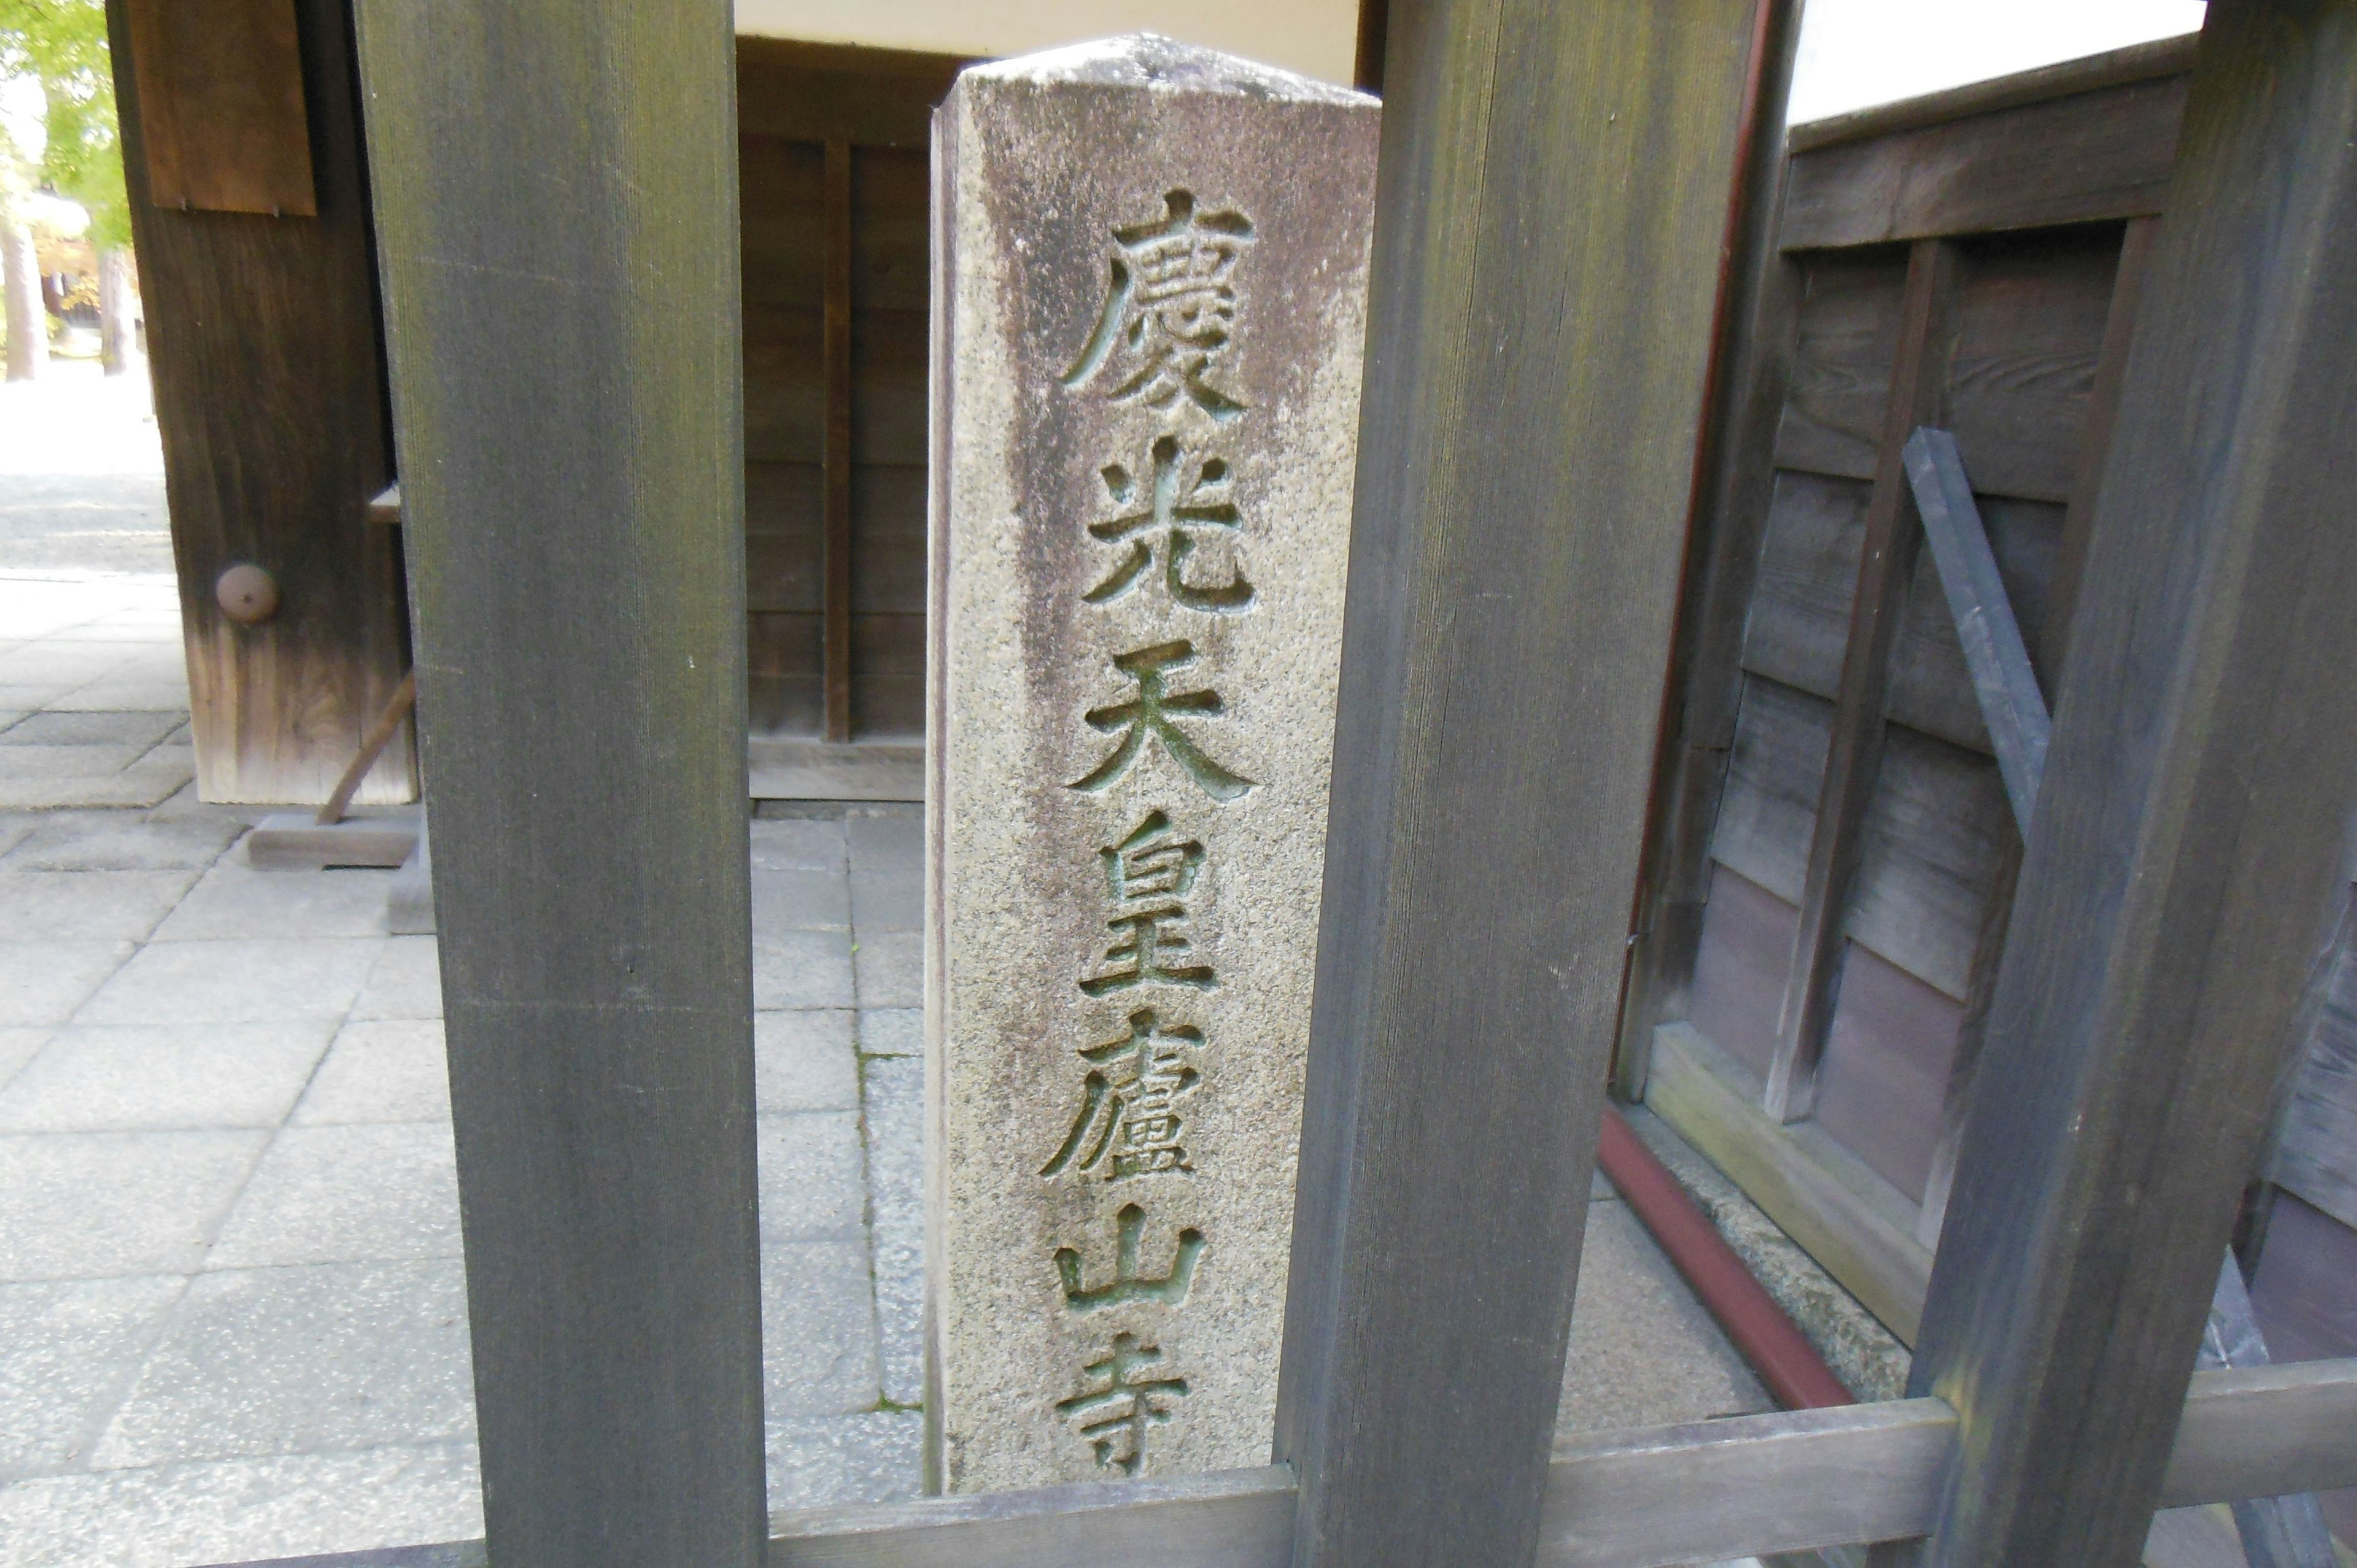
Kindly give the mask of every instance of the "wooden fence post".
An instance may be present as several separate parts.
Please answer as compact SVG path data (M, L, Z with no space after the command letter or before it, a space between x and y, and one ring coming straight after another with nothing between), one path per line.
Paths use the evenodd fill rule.
M435 875L490 1556L503 1568L756 1568L765 1539L746 833L741 435L732 24L721 0L457 0L434 5L361 0L363 66L416 626L424 766L432 792Z
M2162 1481L2221 1253L2293 1036L2287 1024L2347 884L2356 784L2357 532L2348 525L2351 435L2357 432L2357 1L2219 0L2211 10L2168 209L2143 300L2056 708L2054 730L1910 1383L1960 1412L1960 1446L1924 1559L1937 1564L2125 1567L2136 1562Z
M1299 1471L1295 1567L1531 1563L1534 1559L1675 602L1752 10L1747 0L1633 7L1603 0L1400 0L1390 10L1371 319L1317 986L1278 1420L1277 1455Z

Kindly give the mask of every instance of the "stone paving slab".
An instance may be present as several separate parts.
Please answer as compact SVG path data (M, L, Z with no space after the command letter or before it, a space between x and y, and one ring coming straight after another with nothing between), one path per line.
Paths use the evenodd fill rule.
M457 1257L462 1255L452 1129L447 1122L371 1124L289 1126L279 1132L231 1209L206 1262L209 1270Z
M860 1111L858 1067L852 1040L852 1012L845 1009L815 1009L762 1013L755 1015L755 1110L762 1113L821 1111Z
M195 1272L229 1206L262 1153L269 1134L253 1131L21 1134L0 1137L0 1283Z
M756 867L750 876L753 921L756 929L766 930L846 929L852 922L846 877L838 870L774 869Z
M77 807L154 807L170 797L193 779L193 752L187 746L167 743L116 770L94 769L89 754L107 748L25 746L14 751L28 759L25 773L0 776L0 809L19 810Z
M0 1481L65 1468L82 1458L95 1434L135 1376L141 1359L188 1283L179 1274L0 1285L0 1410L9 1413L0 1423Z
M54 1032L37 1057L0 1090L0 1133L244 1128L273 1129L285 1120L328 1047L333 1027L317 1022L231 1025L68 1026Z
M923 1050L921 1006L920 1007L868 1008L859 1012L857 1026L860 1050L864 1055L921 1057Z
M854 1501L884 1500L914 1495L921 1488L922 1415L915 1411L882 1411L831 1419L770 1419L767 1424L769 1505L772 1512Z
M766 1412L772 1417L845 1415L874 1409L880 1395L877 1333L865 1242L857 1239L764 1244L762 1251L763 1354Z
M297 938L157 942L142 948L78 1011L75 1021L93 1023L232 1023L274 1021L295 1017L343 1017L385 940Z
M0 941L36 941L57 939L138 940L146 938L175 907L195 879L195 873L185 869L156 871L55 871L10 869L0 872Z
M382 1444L472 1440L472 1392L462 1262L453 1258L217 1272L196 1277L124 1402L96 1444L93 1468L120 1469L188 1460L359 1449Z
M5 1090L18 1073L41 1049L54 1031L45 1027L0 1027L0 1090Z
M134 944L125 940L43 941L0 943L0 1026L21 1026L62 1023L134 954Z
M203 868L212 865L245 825L228 816L204 816L164 822L120 812L62 811L20 821L23 835L7 852L5 865L10 870L90 871Z
M157 941L383 936L386 932L385 900L392 874L389 870L339 869L307 874L257 871L226 856L210 867L154 933Z
M0 730L0 747L30 745L71 746L129 746L142 753L188 725L188 714L178 711L81 712L47 711L33 713Z
M865 1222L866 1196L858 1115L848 1111L761 1116L757 1117L760 1227L763 1243L859 1237Z
M757 1010L854 1006L851 933L840 930L755 930L752 942L754 1004Z
M870 934L864 931L854 955L859 1001L863 1007L921 1008L923 1002L923 953L921 931L903 930Z
M877 1313L885 1396L899 1404L917 1406L923 1399L923 1064L920 1058L872 1057L864 1063Z
M443 1026L439 1018L353 1021L342 1026L290 1118L293 1125L333 1125L385 1122L448 1122L451 1113Z
M750 824L749 838L754 870L809 870L844 872L847 865L845 823L843 818L774 818L758 815Z
M481 1537L480 1480L472 1443L382 1445L354 1453L324 1453L168 1465L141 1469L56 1476L0 1487L0 1568L59 1568L65 1564L105 1564L109 1568L177 1568Z
M350 1014L354 1019L440 1019L443 1011L436 942L433 936L406 935L390 938L371 967Z

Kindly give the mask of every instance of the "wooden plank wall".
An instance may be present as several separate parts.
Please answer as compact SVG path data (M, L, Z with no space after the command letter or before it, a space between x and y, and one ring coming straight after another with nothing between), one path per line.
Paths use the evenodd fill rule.
M1974 1051L2020 847L1950 614L1895 459L1914 423L1940 422L1956 433L2034 668L2052 692L2126 334L2123 324L2172 158L2191 49L2171 42L1793 133L1781 196L1778 287L1764 287L1744 346L1775 380L1755 401L1752 475L1732 478L1707 526L1741 544L1696 556L1724 584L1690 596L1707 608L1682 635L1721 651L1695 657L1684 696L1687 714L1732 709L1727 733L1689 736L1689 751L1718 765L1656 812L1655 836L1707 845L1700 918L1637 966L1623 1088L1642 1084L1647 1047L1666 1051L1661 1105L1705 1151L1776 1190L1770 1212L1816 1247L1897 1331L1912 1334Z
M151 360L187 648L199 793L209 801L316 803L325 800L406 669L406 630L397 535L366 523L365 504L392 479L389 397L379 337L375 263L350 13L342 0L294 0L316 215L300 216L158 206L153 198L143 123L143 73L124 0L112 0L109 14L132 214L147 311ZM241 562L260 565L278 582L282 606L270 620L245 628L226 619L213 596L220 573ZM360 802L413 800L417 778L405 733L362 781Z
M928 249L927 150L931 111L964 61L952 58L747 38L737 40L745 376L749 725L756 736L919 740L922 736Z

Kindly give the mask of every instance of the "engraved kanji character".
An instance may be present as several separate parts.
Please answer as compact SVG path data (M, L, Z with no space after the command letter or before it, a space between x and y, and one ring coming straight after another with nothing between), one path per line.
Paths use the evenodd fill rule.
M1165 194L1166 215L1158 220L1113 229L1116 249L1109 260L1107 291L1096 325L1074 362L1058 379L1068 387L1083 386L1118 355L1121 361L1110 396L1116 401L1137 400L1157 410L1169 409L1183 396L1216 422L1226 423L1243 412L1244 405L1205 380L1212 360L1229 343L1238 299L1231 276L1243 249L1253 238L1252 223L1232 209L1198 213L1194 196L1176 188Z
M1221 695L1210 690L1168 694L1165 670L1191 663L1196 656L1192 642L1182 639L1141 648L1114 657L1114 667L1137 682L1138 693L1134 699L1086 711L1083 721L1102 734L1123 732L1121 740L1092 772L1066 787L1090 792L1103 790L1126 774L1150 735L1205 793L1222 803L1238 799L1256 786L1255 782L1231 771L1200 750L1170 719L1173 713L1219 716L1224 712Z
M1127 1035L1077 1053L1092 1066L1085 1079L1082 1103L1066 1140L1039 1174L1051 1178L1068 1170L1102 1173L1108 1181L1157 1173L1192 1171L1182 1142L1183 1121L1173 1106L1178 1096L1193 1090L1200 1076L1187 1061L1186 1053L1201 1048L1203 1035L1192 1026L1164 1026L1154 1009L1142 1009L1129 1015Z
M1092 1288L1084 1286L1081 1255L1074 1248L1058 1248L1053 1256L1068 1308L1084 1314L1137 1302L1169 1306L1183 1305L1190 1290L1192 1275L1207 1243L1200 1231L1190 1228L1180 1230L1169 1271L1160 1277L1148 1278L1139 1274L1140 1242L1145 1220L1144 1209L1135 1203L1123 1206L1116 1213L1116 1260L1114 1279Z
M1094 997L1146 984L1164 984L1208 991L1217 983L1211 966L1181 962L1191 951L1191 943L1179 929L1187 918L1183 906L1165 904L1113 918L1106 925L1116 936L1104 953L1104 970L1078 983L1084 994Z
M1074 1421L1078 1434L1090 1443L1097 1466L1135 1477L1146 1463L1148 1426L1171 1421L1169 1400L1187 1396L1189 1390L1184 1378L1139 1378L1136 1374L1162 1359L1162 1351L1129 1332L1115 1334L1107 1355L1085 1364L1082 1376L1090 1384L1103 1379L1103 1384L1057 1402L1057 1412Z
M1117 904L1166 897L1183 899L1191 890L1205 854L1200 841L1179 840L1167 814L1158 808L1150 811L1120 844L1099 849L1110 897Z
M1197 586L1186 582L1182 568L1196 546L1191 528L1205 527L1233 531L1241 527L1239 509L1226 498L1230 473L1223 458L1203 457L1191 479L1184 478L1179 443L1163 435L1150 447L1151 470L1144 506L1088 526L1089 534L1106 543L1131 542L1128 553L1112 573L1082 596L1091 604L1109 603L1127 594L1152 567L1156 552L1155 536L1160 536L1165 559L1164 582L1174 603L1205 613L1237 613L1252 605L1255 591L1237 564L1224 585ZM1106 489L1117 504L1128 509L1137 498L1138 483L1125 467L1113 463L1100 471Z

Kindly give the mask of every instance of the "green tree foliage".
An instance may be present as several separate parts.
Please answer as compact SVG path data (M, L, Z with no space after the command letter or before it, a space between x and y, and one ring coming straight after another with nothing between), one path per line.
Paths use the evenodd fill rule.
M40 176L52 189L83 206L91 215L90 240L101 249L127 248L131 242L103 0L0 0L0 76L34 78L42 83L47 142Z

